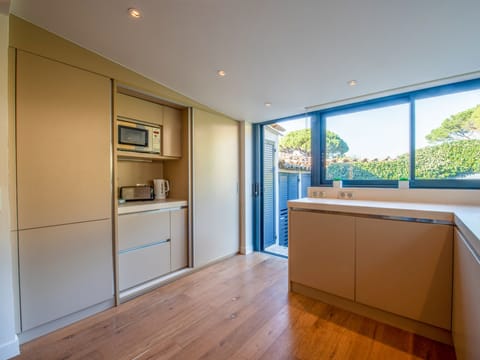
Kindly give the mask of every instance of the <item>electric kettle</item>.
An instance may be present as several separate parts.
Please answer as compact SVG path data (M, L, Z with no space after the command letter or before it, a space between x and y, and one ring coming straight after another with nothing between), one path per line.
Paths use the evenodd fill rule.
M168 180L160 179L154 179L153 181L154 185L154 189L155 199L166 199L168 193L170 189L169 186L169 182Z

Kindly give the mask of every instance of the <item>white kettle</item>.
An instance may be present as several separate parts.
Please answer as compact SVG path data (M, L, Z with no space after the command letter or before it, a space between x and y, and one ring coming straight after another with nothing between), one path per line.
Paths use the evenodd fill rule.
M166 199L168 193L170 189L168 180L160 179L154 179L153 181L154 185L154 189L155 199Z

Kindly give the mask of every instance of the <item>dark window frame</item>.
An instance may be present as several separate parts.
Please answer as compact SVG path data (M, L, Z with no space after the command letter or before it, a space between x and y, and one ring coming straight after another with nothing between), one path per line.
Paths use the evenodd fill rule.
M326 159L326 116L384 107L401 103L409 103L410 107L409 131L410 155L410 188L441 189L480 189L480 179L415 179L415 126L416 122L415 115L415 101L421 99L480 89L480 79L465 81L397 94L334 107L296 115L261 123L261 126L310 116L311 120L312 147L311 145L312 167L311 171L312 177L312 186L332 186L332 180L325 179L326 171L325 163ZM343 180L343 186L350 187L391 188L398 188L398 181L394 180Z

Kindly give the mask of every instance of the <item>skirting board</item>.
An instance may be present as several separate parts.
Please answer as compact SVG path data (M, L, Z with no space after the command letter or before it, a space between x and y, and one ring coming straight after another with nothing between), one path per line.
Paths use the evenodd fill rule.
M4 360L9 359L19 354L20 354L19 345L19 340L17 335L14 335L14 337L11 341L1 344L0 345L0 360Z
M78 321L113 307L114 305L114 299L112 298L103 302L82 310L77 312L52 321L21 333L19 335L19 339L21 344L29 341L46 334L54 331Z
M391 313L349 300L294 282L290 282L290 291L301 294L357 314L410 332L450 345L453 345L451 332L434 326L410 319Z

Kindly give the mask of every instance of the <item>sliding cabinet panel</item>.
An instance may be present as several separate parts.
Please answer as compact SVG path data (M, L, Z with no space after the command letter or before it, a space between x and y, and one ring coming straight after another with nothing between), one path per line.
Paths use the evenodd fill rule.
M19 229L23 229L108 218L111 218L111 177L110 173L111 145L111 83L110 79L60 63L20 51L17 58L17 150L18 216Z
M221 116L200 110L194 109L193 126L193 223L194 266L198 267L238 252L239 248L239 196L238 192L239 180L239 129L238 122Z
M83 223L66 225L19 231L19 255L22 332L37 326L100 303L113 297L113 274L111 220L102 220Z

